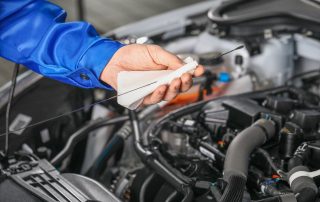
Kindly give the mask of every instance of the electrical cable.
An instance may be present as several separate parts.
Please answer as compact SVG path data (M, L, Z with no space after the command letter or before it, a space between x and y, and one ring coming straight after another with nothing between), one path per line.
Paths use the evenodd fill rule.
M10 120L10 112L12 101L13 100L16 83L16 81L19 70L20 65L16 63L14 67L14 68L11 80L10 92L9 93L7 106L6 111L6 123L5 142L5 146L4 153L5 151L5 156L7 156L9 147L9 135L11 131L9 130Z
M84 0L78 0L77 3L77 10L78 20L81 21L85 21L85 7L84 3L85 4Z

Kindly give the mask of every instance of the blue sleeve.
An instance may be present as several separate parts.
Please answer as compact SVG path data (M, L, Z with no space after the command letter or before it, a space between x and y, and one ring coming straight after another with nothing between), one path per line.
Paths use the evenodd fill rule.
M85 22L65 22L66 12L56 5L43 0L0 0L0 56L14 62L22 64L34 71L47 77L76 86L84 88L101 88L110 89L112 88L99 80L101 72L117 50L123 46L121 43L105 38L99 36L95 29L89 24Z

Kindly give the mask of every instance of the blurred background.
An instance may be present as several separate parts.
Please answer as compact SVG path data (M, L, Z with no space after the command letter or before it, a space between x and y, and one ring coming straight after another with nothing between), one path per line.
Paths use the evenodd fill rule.
M67 21L75 21L81 19L87 21L95 26L99 33L104 33L120 26L124 25L155 15L171 10L201 1L202 0L52 0L52 2L60 6L66 10L68 14ZM10 80L14 64L1 58L0 59L0 86Z

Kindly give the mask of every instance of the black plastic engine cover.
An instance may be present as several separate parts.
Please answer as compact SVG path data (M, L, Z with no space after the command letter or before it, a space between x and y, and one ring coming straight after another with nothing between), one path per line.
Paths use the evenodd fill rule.
M219 7L209 11L209 18L218 26L217 29L221 35L224 35L228 37L251 37L255 35L264 36L266 30L270 31L274 34L283 32L288 33L303 33L317 38L320 37L320 2L317 0L235 0L231 1L228 1L224 3Z
M0 202L18 202L22 201L31 202L43 202L41 201L52 202L60 201L63 202L69 202L73 201L84 202L94 201L99 202L120 202L120 200L113 195L110 191L106 189L99 183L87 177L75 174L60 174L47 160L41 160L37 161L28 162L20 161L4 170L0 170Z
M244 128L248 127L256 121L260 117L260 113L267 112L269 112L269 110L263 107L262 107L255 102L251 100L247 99L229 99L223 102L223 106L229 110L229 115L228 122L227 124L231 127L240 128Z

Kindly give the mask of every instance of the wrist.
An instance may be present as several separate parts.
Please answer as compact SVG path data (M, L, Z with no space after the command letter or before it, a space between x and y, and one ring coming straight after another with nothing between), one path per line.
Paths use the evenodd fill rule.
M106 83L112 87L113 89L117 90L117 74L116 67L112 66L114 65L108 64L107 64L103 70L100 77L100 80Z
M102 71L100 75L100 80L109 85L114 89L117 90L117 75L119 72L121 68L120 67L121 53L121 51L124 46L122 46L115 52L111 58L107 63Z

